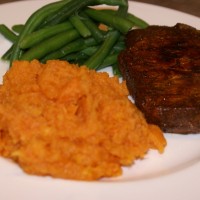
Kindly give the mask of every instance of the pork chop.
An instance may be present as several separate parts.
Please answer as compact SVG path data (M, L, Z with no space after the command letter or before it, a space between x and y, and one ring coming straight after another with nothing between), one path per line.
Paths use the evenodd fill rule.
M200 132L200 31L188 25L178 23L174 27L164 26L150 26L145 29L141 29L131 30L126 36L126 49L120 53L118 58L119 62L119 67L123 77L126 80L129 91L135 101L136 106L143 112L148 122L159 126L164 132L179 133L183 134Z

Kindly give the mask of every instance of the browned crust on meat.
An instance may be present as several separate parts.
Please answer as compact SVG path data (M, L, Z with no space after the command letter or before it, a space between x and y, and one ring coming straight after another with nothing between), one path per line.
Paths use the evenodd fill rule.
M144 114L148 122L159 125L162 130L166 132L181 133L196 133L200 132L200 31L194 28L184 24L177 24L173 27L161 26L150 26L145 29L131 30L126 37L126 44L127 48L119 55L119 65L122 75L127 82L128 89L133 97L137 106Z

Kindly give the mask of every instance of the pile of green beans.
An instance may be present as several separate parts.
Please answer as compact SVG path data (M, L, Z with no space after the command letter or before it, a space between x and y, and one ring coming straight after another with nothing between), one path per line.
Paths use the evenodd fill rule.
M56 60L54 59L64 60L81 65L86 65L88 68L97 70L109 66L113 66L113 73L119 75L119 71L117 68L117 60L118 54L125 48L124 39L125 34L134 27L145 28L149 25L145 21L129 13L128 12L128 0L122 0L60 0L46 5L35 11L27 20L25 24L21 24L13 25L10 30L5 24L0 24L0 33L13 44L1 58L10 62L10 67L14 60L31 60L36 59L44 63L50 60ZM95 7L93 6L107 4L106 8ZM117 9L112 9L115 5Z

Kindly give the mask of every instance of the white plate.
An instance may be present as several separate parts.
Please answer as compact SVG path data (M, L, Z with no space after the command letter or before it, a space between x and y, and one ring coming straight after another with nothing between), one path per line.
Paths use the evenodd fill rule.
M40 177L27 175L16 165L6 159L0 158L0 200L55 200L107 200L134 200L171 200L200 200L200 135L188 135L184 136L172 134L166 134L168 145L163 155L159 155L156 151L150 151L143 161L137 161L131 168L125 168L123 176L114 179L110 179L93 182L84 182L54 179L47 177ZM147 21L151 24L168 25L174 25L178 22L186 23L200 29L200 19L190 15L161 7L135 2L130 2L130 12L131 12ZM20 23L24 23L28 16L35 10L43 5L53 1L42 1L29 1L6 4L0 6L0 24L4 23L9 26ZM4 38L0 36L0 54L1 56L10 45ZM8 67L6 63L0 62L0 78L4 74Z

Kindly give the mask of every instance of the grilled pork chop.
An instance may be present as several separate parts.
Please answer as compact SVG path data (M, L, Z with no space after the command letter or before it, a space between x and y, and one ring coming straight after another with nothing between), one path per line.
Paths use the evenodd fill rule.
M123 78L127 81L127 86L131 94L135 101L136 106L143 112L148 122L158 125L164 132L179 133L183 134L200 132L200 31L187 25L179 23L172 27L162 26L150 26L145 29L141 29L131 30L126 36L126 49L118 55L119 65Z

